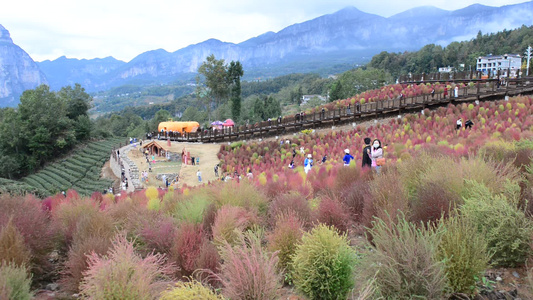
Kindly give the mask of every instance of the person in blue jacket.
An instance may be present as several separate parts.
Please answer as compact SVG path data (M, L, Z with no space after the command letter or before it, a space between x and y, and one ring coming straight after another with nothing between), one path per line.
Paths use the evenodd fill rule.
M350 150L348 149L346 149L344 150L345 154L344 159L343 157L344 166L349 166L351 160L355 159L354 158L351 154L350 156Z

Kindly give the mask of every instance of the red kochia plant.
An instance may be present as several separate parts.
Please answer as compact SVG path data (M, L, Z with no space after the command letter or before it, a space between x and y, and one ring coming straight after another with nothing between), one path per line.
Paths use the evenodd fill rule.
M73 234L73 241L67 252L67 259L65 263L64 269L61 273L61 281L63 289L77 293L79 284L83 276L81 275L88 269L88 261L86 255L92 252L102 255L106 253L111 245L111 240L115 233L115 227L110 216L104 213L82 215L76 223L76 228Z
M224 296L230 299L245 299L264 300L279 299L282 285L281 276L278 274L276 266L278 262L277 252L268 255L261 247L261 243L259 239L251 234L247 234L240 242L239 246L233 246L226 242L222 247L222 258L223 262L220 274L212 274L212 276L219 280L223 286L222 291Z
M83 274L87 269L89 265L87 255L91 253L98 255L103 255L107 253L111 244L110 238L106 236L92 236L82 240L78 240L73 243L68 252L67 259L64 266L64 269L61 273L61 285L62 289L74 293L78 291L79 285L83 277Z
M339 200L348 210L351 216L354 221L361 221L363 214L364 205L365 199L369 199L370 195L369 183L373 176L372 170L363 170L356 168L343 168L343 172L339 171L336 181L335 190Z
M30 265L31 253L27 246L25 245L24 238L13 224L13 220L11 218L6 225L5 223L2 228L0 226L0 266L4 264L13 264L19 267L27 267Z
M158 212L145 211L148 213L144 216L150 216L142 220L138 220L142 226L138 229L138 233L144 244L144 250L148 253L150 252L169 253L172 247L175 236L176 235L177 227L173 218L169 216L166 216Z
M17 197L6 195L0 195L0 227L4 227L12 218L12 223L17 230L24 239L24 243L31 252L32 261L32 269L39 275L48 264L47 256L52 248L52 233L49 218L47 212L43 210L40 201L32 196Z
M58 239L65 250L70 246L80 220L83 218L90 218L100 213L98 210L97 204L90 199L86 198L74 198L67 201L61 202L52 212L52 219L57 232L56 238Z
M294 213L302 223L305 228L309 228L312 224L313 218L311 209L307 200L305 197L296 192L292 192L290 193L281 195L276 198L272 201L270 206L268 215L269 219L269 223L272 227L276 222L278 217L283 214L287 214Z
M342 233L346 232L350 224L350 220L347 208L338 200L330 196L326 196L321 199L320 204L318 210L318 221L329 226L333 226Z
M436 182L431 184L426 184L419 189L418 196L418 201L414 201L411 208L412 212L411 221L417 223L421 222L425 224L429 222L436 222L442 217L448 218L450 210L454 208L453 206L458 203L460 199L458 195L445 188L445 186L439 185Z
M162 291L169 284L167 275L172 273L172 266L166 263L166 259L164 255L158 254L150 254L144 258L137 254L134 250L133 242L128 241L124 234L119 234L112 242L113 246L106 256L101 256L95 253L88 255L89 265L89 269L84 273L84 277L80 286L80 290L83 297L87 299L152 299Z
M213 286L217 284L216 280L208 274L215 274L219 273L220 269L220 256L216 248L211 241L205 239L202 245L201 244L199 255L195 263L195 270L198 270L200 272L195 272L194 275L197 279L203 282L205 280L209 282Z
M190 276L196 268L197 261L200 256L203 244L207 241L204 234L202 227L198 224L182 223L175 236L173 245L171 249L171 257L181 269L181 274L184 276Z

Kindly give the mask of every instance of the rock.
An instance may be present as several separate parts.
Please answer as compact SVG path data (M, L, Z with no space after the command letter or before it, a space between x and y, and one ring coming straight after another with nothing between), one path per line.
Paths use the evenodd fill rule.
M0 24L0 83L0 107L10 106L14 106L18 105L20 96L24 90L33 89L42 84L48 84L48 82L38 66L27 53L13 42L8 31Z
M47 290L56 291L58 289L59 285L56 283L49 283L51 284L47 284L46 287Z
M520 278L520 275L515 271L513 271L512 274L514 277L519 278Z

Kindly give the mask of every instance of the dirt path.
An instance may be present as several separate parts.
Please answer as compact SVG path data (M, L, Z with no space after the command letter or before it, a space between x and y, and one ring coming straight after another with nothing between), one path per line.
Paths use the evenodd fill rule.
M187 184L189 186L195 186L200 184L197 177L197 171L200 170L202 177L202 182L206 183L209 181L215 181L216 179L214 172L214 166L220 162L217 156L220 149L220 144L210 144L188 143L182 143L172 142L176 144L179 149L180 154L183 148L190 153L191 156L200 158L200 165L190 165L190 160L187 165L182 165L180 172L180 178L179 187L183 186L183 184Z
M181 154L183 150L190 152L190 156L200 157L200 165L191 165L189 160L188 165L184 165L180 162L167 162L164 157L155 157L155 163L152 163L152 172L149 173L148 182L141 183L145 188L149 186L164 187L163 181L156 178L157 174L179 174L179 183L174 187L182 187L184 183L190 186L195 186L201 184L198 180L196 171L200 170L202 177L202 183L216 180L213 169L215 165L219 163L217 156L220 148L220 144L205 144L193 143L171 142L170 152ZM128 157L134 162L141 172L145 170L148 171L148 164L143 154L137 150L133 150L128 153ZM167 145L167 141L157 141L162 145ZM150 141L143 141L144 144Z

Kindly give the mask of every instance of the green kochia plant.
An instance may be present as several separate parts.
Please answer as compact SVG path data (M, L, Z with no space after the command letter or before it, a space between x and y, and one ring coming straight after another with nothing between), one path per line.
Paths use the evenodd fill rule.
M493 253L492 262L495 266L512 267L523 264L530 254L530 246L529 245L533 231L533 225L522 210L517 208L516 199L508 199L504 194L511 194L504 191L500 194L496 194L490 191L488 187L481 183L473 182L469 182L470 188L468 195L464 199L465 204L461 208L461 212L476 228L480 233L484 234L488 243L489 251Z
M438 250L438 257L443 259L448 280L448 284L452 292L461 293L465 293L471 295L475 293L477 278L481 278L489 263L491 255L487 251L487 242L483 234L477 231L475 227L464 217L456 216L451 216L447 220L441 219L440 222L444 232L441 239Z
M431 224L414 224L405 219L404 215L400 211L395 220L389 216L387 220L377 219L372 222L373 226L369 231L375 246L362 260L362 266L357 275L364 283L373 280L374 290L373 300L380 297L387 299L440 299L445 296L446 286L446 276L443 262L437 258L437 249L442 233L440 229L431 226Z
M294 283L298 290L311 299L345 299L347 294L353 288L353 269L357 261L356 254L354 250L349 246L346 235L340 235L333 227L329 227L323 224L319 224L309 233L305 233L297 247L293 260L294 278Z

